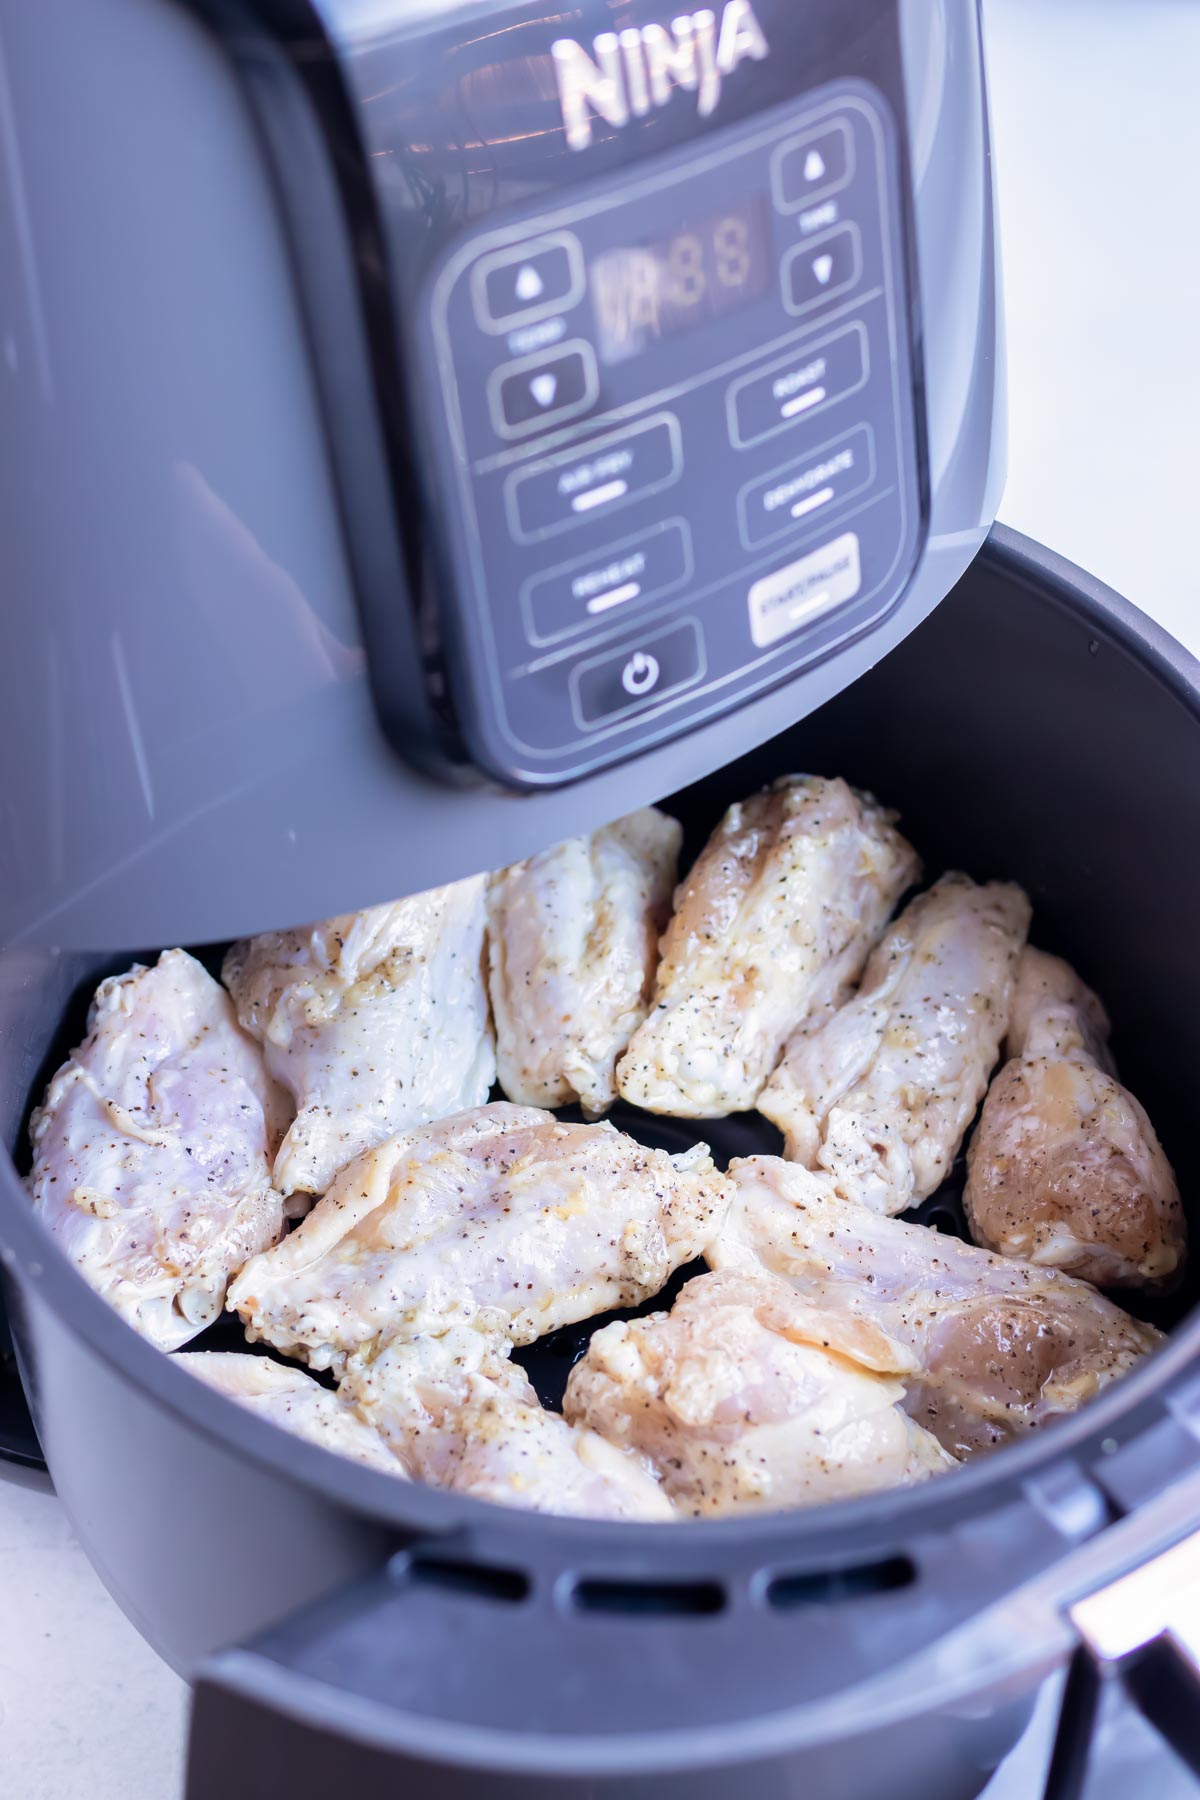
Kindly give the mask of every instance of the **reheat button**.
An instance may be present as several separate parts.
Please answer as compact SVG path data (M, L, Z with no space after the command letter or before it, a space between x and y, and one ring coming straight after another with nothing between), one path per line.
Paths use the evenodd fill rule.
M682 462L679 426L673 415L661 414L639 425L592 440L586 445L541 460L509 476L505 493L511 535L520 542L533 542L617 510L635 500L665 488L680 477Z
M646 531L536 576L525 583L521 596L528 636L533 643L547 642L605 620L612 612L638 609L680 587L692 574L691 538L687 524L679 518L656 523Z

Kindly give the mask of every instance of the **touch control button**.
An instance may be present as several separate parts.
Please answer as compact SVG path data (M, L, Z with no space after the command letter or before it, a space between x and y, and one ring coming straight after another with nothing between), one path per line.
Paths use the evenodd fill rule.
M656 656L637 650L627 661L622 671L621 684L627 694L637 697L650 692L657 686L661 673L661 667Z
M858 227L850 222L793 247L783 259L783 302L791 314L801 315L852 289L860 279L862 268L861 250Z
M605 620L614 610L637 609L683 585L693 570L690 532L685 521L676 518L536 576L523 585L521 600L527 634L533 643L544 643Z
M848 184L854 172L854 148L849 124L840 120L820 130L790 140L779 146L774 155L772 172L775 203L778 210L788 213L801 210L838 192Z
M829 339L794 350L789 357L772 362L765 370L732 383L727 396L731 440L736 447L744 447L786 429L801 419L862 388L867 377L867 350L865 329L857 322Z
M861 586L860 542L855 534L847 533L818 550L795 561L753 584L747 595L751 633L755 645L764 649L857 596Z
M593 729L698 682L706 669L700 626L690 618L607 653L581 662L571 671L570 686L577 722L583 730Z
M739 526L743 545L751 550L777 537L798 531L806 520L837 505L868 487L874 477L873 443L871 429L864 425L804 456L779 467L767 475L746 485L738 495Z
M509 475L505 495L511 533L518 541L531 542L568 529L670 485L680 477L682 460L679 424L673 415L661 414L638 425L591 440L584 448L575 448L544 459Z
M494 428L501 436L514 437L581 414L595 403L599 386L595 355L589 342L576 340L553 351L526 357L495 370L489 380L488 395Z
M544 318L575 305L586 290L581 246L571 233L554 233L482 258L472 269L471 280L476 319L485 331L497 333Z

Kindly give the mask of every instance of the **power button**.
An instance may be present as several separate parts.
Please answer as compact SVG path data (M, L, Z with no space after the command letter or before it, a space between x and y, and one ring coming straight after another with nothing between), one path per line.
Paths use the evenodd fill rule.
M621 684L627 694L637 697L653 690L660 677L660 664L655 656L638 650L627 661L622 671Z
M698 682L707 670L700 625L688 618L648 634L645 638L579 662L571 671L570 687L576 719L582 729L589 730L659 701Z

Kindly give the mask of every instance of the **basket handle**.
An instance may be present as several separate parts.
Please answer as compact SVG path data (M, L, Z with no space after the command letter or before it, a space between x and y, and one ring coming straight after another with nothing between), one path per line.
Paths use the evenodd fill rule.
M1102 1688L1106 1680L1118 1679L1132 1702L1200 1780L1200 1532L1193 1534L1071 1606L1068 1614L1080 1640L1067 1671L1054 1747L1045 1789L1045 1800L1081 1800L1086 1782L1092 1741Z

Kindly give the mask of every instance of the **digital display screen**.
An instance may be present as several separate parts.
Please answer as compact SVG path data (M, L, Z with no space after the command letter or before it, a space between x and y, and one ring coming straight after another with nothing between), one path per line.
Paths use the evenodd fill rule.
M622 361L670 337L752 301L766 290L773 271L773 256L769 221L764 196L756 195L738 205L682 226L670 236L648 244L607 249L590 263L589 279L597 321L599 355L607 364Z

